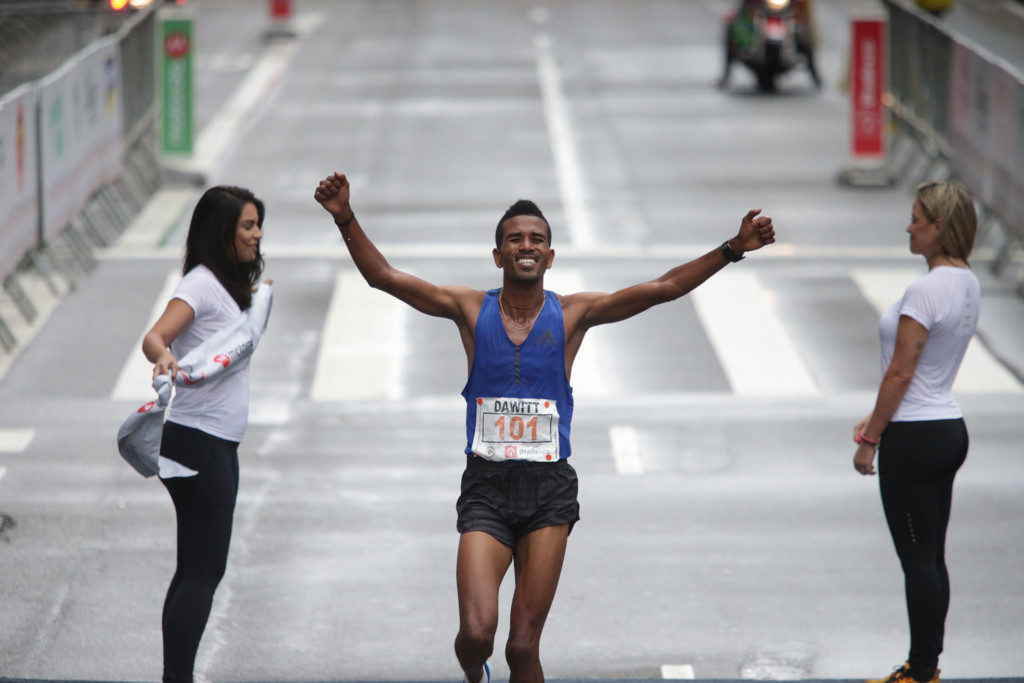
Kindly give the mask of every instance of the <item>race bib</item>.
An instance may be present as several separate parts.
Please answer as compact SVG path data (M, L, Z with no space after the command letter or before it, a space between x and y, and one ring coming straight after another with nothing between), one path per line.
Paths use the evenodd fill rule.
M478 456L491 461L522 460L541 462L557 462L559 458L558 412L556 401L547 399L497 398L477 398L476 427L471 450Z

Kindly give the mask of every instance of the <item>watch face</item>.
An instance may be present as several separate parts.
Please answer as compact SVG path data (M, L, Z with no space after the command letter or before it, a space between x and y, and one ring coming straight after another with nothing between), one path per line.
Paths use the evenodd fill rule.
M731 248L727 240L722 245L721 250L724 257L731 262L737 262L745 257L737 254Z

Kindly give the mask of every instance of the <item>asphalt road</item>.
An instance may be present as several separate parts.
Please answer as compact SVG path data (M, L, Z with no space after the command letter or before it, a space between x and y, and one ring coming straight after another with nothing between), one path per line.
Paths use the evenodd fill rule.
M839 188L833 178L847 162L847 106L841 90L848 15L875 7L871 1L822 0L821 93L798 71L786 77L774 97L755 93L753 78L737 69L730 89L717 91L721 2L650 0L297 2L300 37L286 46L261 43L263 2L192 0L200 22L199 120L209 129L230 97L248 83L258 95L217 146L209 182L249 186L268 204L264 249L276 292L271 324L254 361L252 422L241 448L242 478L231 557L199 655L197 673L206 680L457 680L454 504L462 465L464 357L453 325L408 311L362 285L330 221L311 198L317 180L335 169L350 173L359 219L393 264L432 281L488 288L500 284L489 255L495 221L517 197L534 198L553 224L556 261L547 283L556 291L612 290L658 275L731 237L748 208L762 208L775 219L780 243L729 268L691 296L589 335L575 371L574 464L581 478L581 512L541 649L551 679L659 679L666 664L704 678L849 679L883 675L905 658L907 639L900 570L887 534L875 482L852 470L851 426L871 408L878 378L876 305L925 265L906 251L909 188L867 191ZM14 521L0 532L0 676L19 679L156 680L160 673L159 614L174 555L172 506L158 482L141 479L117 457L113 437L122 419L148 395L144 377L136 381L137 341L180 259L184 221L171 210L154 226L151 246L110 249L0 382L0 511ZM1023 531L1024 303L984 269L992 245L981 243L975 268L985 284L979 359L960 395L971 433L971 454L958 479L947 554L954 586L942 671L949 678L1010 677L1024 673L1024 536ZM497 679L508 675L499 653L492 661Z

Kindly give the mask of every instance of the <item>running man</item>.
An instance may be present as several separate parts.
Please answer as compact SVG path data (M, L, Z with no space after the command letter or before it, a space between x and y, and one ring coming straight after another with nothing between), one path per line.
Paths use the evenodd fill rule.
M467 463L457 507L460 540L456 567L460 622L454 651L469 683L486 682L498 619L498 589L509 567L514 563L515 583L506 653L511 683L544 681L539 655L541 633L557 587L569 533L579 517L576 473L568 462L573 401L569 380L574 359L586 332L594 326L624 320L655 305L681 298L742 254L775 242L772 220L754 209L747 213L736 236L697 259L676 267L657 279L609 294L592 292L561 295L543 289L544 274L554 261L550 227L536 204L521 199L498 222L493 260L503 272L502 287L487 292L459 286L437 286L392 267L363 231L350 205L350 187L345 175L335 173L321 181L313 196L332 216L359 271L371 287L382 290L426 314L450 319L456 324L467 355L470 376L462 393L467 402Z

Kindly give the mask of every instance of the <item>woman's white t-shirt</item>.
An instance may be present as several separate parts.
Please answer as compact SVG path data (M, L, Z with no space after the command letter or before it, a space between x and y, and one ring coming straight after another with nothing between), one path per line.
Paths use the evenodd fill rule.
M177 385L174 399L168 410L167 419L178 424L195 428L217 437L236 442L241 441L247 425L249 402L249 358L244 358L237 371L191 386ZM241 314L240 308L216 277L206 266L198 265L183 277L172 295L172 299L180 299L190 306L194 313L194 321L171 343L171 352L179 359Z
M950 266L937 266L909 286L903 296L881 317L879 328L881 347L881 369L883 376L890 364L894 353L899 318L904 315L912 318L928 330L927 340L910 385L893 417L892 421L915 421L962 418L962 412L952 393L952 386L968 345L977 327L980 309L980 284L970 269Z

